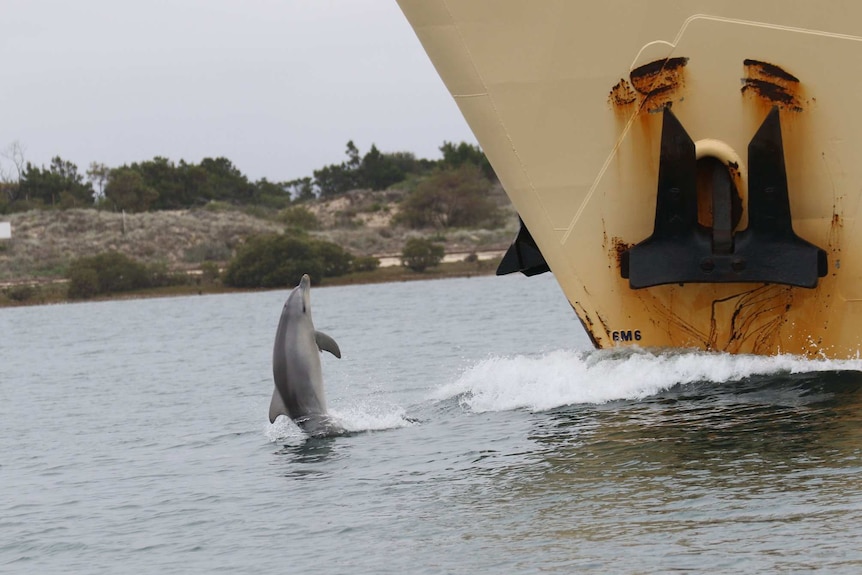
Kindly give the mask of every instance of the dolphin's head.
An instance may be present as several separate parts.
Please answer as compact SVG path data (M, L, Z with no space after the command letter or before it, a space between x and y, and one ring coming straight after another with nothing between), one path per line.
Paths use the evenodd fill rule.
M311 316L310 293L311 281L308 274L303 274L299 284L291 293L286 302L285 307L291 317L296 318L300 316L307 316L310 320Z

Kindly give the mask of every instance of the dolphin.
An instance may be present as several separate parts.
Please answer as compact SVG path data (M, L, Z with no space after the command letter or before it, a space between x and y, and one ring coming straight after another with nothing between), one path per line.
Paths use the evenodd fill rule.
M314 437L338 435L346 432L327 412L325 400L319 351L328 351L340 359L341 351L333 338L315 329L312 321L310 299L310 277L304 273L298 286L292 290L283 307L276 334L273 352L273 376L275 385L269 411L269 417L271 424L280 415L287 415L307 434Z

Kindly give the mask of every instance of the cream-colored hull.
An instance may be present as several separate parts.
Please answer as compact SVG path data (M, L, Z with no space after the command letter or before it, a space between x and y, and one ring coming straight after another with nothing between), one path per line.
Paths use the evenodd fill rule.
M580 2L561 0L397 0L477 138L573 308L599 347L622 345L692 347L741 353L788 353L841 358L857 355L862 345L862 234L856 227L862 189L862 2L726 0L681 2L677 0ZM621 273L619 253L650 236L654 225L663 109L669 105L699 150L738 167L736 184L744 204L737 232L747 227L747 145L773 106L779 106L794 233L826 251L829 270L814 289L762 283L684 283L632 289ZM677 68L666 67L646 80L631 73L655 62L678 62Z

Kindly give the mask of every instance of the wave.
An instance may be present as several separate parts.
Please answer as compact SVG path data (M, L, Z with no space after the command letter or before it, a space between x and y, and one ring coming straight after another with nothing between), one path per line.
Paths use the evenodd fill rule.
M537 356L491 357L469 368L455 381L436 390L431 398L440 401L456 398L463 407L474 412L504 411L518 409L542 411L573 404L600 404L618 400L638 400L658 394L675 386L701 382L721 383L741 380L754 376L841 371L862 371L862 359L845 360L811 359L788 355L769 356L741 355L683 350L650 350L638 348L580 351L556 351Z

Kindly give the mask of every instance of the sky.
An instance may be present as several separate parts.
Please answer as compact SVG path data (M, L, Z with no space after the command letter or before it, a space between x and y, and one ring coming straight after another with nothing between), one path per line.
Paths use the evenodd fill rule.
M82 174L93 161L114 167L159 156L195 163L206 157L225 156L252 180L284 181L312 175L314 169L344 160L347 140L353 140L363 155L373 143L383 152L408 151L425 158L438 158L442 142L476 141L394 0L1 0L0 5L0 153L17 142L27 161L46 167L55 155L75 163ZM0 154L0 167L8 172L13 165Z

